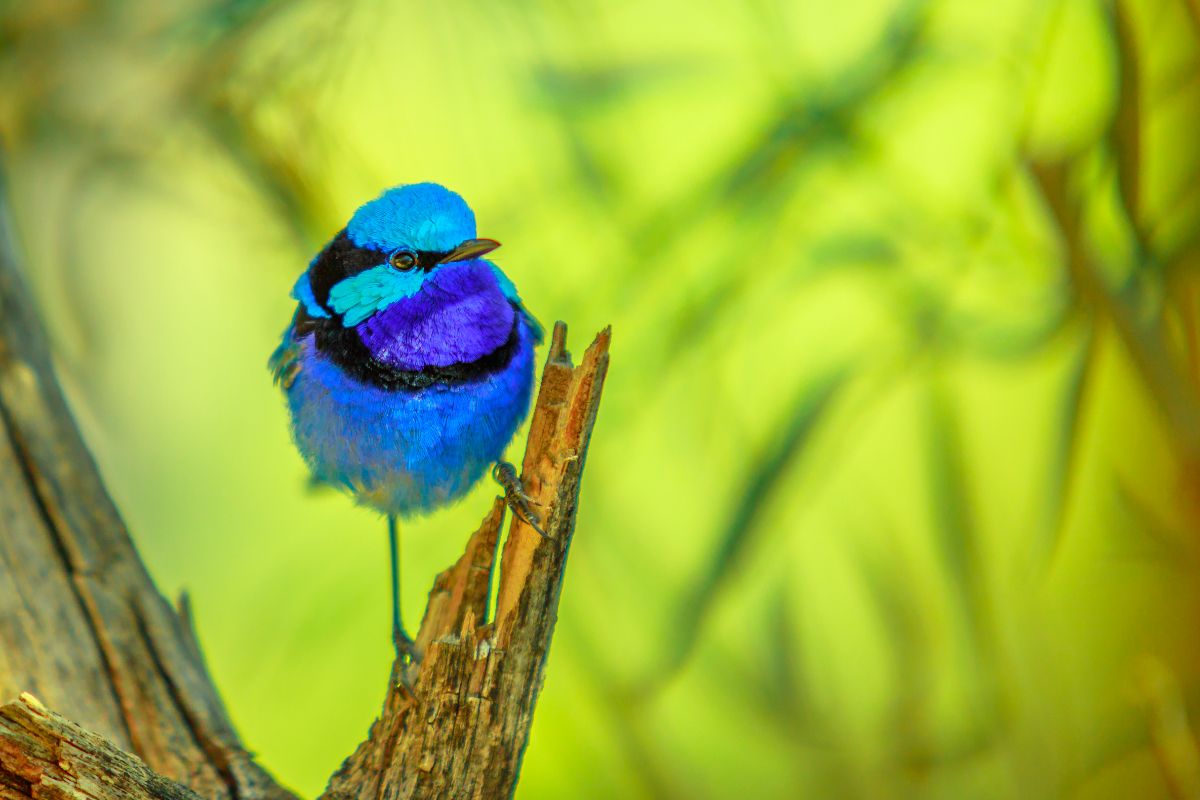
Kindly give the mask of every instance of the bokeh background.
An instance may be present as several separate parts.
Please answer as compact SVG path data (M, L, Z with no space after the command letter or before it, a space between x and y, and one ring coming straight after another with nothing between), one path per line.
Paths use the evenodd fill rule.
M310 491L264 363L294 307L287 294L296 275L359 204L395 182L440 180L470 199L484 234L505 242L497 258L542 321L566 320L578 351L603 324L614 324L613 362L589 462L555 644L518 798L1139 798L1200 796L1200 760L1191 723L1200 704L1200 295L1200 0L840 1L523 0L507 3L38 0L0 3L0 112L11 203L28 270L75 412L163 592L190 591L209 665L246 742L283 781L310 797L365 734L381 703L391 655L384 523L336 494ZM496 490L485 484L457 507L406 526L405 614L417 619L433 575L452 561Z

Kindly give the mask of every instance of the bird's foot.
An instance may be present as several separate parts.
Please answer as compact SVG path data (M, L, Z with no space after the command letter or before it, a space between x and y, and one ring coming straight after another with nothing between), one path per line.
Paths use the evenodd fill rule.
M396 654L396 659L403 664L416 663L420 660L414 641L408 635L402 627L393 631L393 638Z
M496 464L492 472L492 477L503 488L505 502L515 515L532 527L543 538L551 538L540 526L538 517L531 507L532 500L525 492L522 483L515 467L509 462L501 461Z

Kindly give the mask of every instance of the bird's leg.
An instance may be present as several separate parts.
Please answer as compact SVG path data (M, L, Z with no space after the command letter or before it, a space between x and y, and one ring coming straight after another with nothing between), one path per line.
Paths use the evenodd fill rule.
M540 527L538 517L532 510L530 506L531 500L525 493L522 483L516 469L510 462L500 461L494 467L492 473L493 479L503 488L505 502L515 515L531 526L536 532L544 538L552 538Z
M400 571L399 526L398 521L395 515L388 515L388 527L391 562L392 618L392 636L397 656L401 661L414 660L416 656L414 643L405 630L402 621L400 602Z

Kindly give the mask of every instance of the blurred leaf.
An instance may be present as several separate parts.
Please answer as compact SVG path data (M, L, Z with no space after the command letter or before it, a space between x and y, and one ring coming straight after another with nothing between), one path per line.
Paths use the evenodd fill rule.
M890 758L908 770L926 771L938 758L938 746L933 737L933 717L930 700L933 689L930 660L931 642L913 593L906 585L912 577L905 568L905 562L889 559L885 564L879 556L863 552L860 556L864 583L873 601L873 609L883 619L882 629L890 640L890 650L895 666L891 706L887 715L890 726L886 740Z
M1064 518L1070 502L1072 480L1075 475L1080 444L1083 434L1083 417L1088 399L1089 386L1094 379L1095 364L1097 357L1095 350L1096 333L1089 325L1085 329L1079 351L1070 369L1061 401L1059 422L1055 427L1056 435L1049 466L1049 478L1045 493L1046 499L1042 514L1041 534L1033 561L1035 572L1043 574L1052 566L1059 548L1064 528Z
M955 596L954 608L960 613L969 633L969 641L976 650L984 669L995 668L989 661L995 651L992 636L992 612L979 544L979 534L975 521L974 503L967 483L972 471L963 444L957 409L942 379L935 376L929 388L928 411L929 437L929 475L931 486L930 508L935 518L934 534L942 564ZM981 675L985 682L990 682L990 677Z
M802 634L802 628L793 610L788 585L782 583L774 593L768 609L763 632L766 638L762 645L721 653L715 660L714 670L724 685L761 718L762 724L770 726L796 746L832 751L836 744L826 718L819 713L817 700L811 695L812 679L805 666L805 657L796 645Z
M1131 524L1115 527L1113 532L1122 558L1139 558L1146 559L1173 570L1181 570L1190 574L1200 560L1200 545L1192 531L1163 515L1162 511L1140 493L1131 477L1117 477L1115 499L1118 509Z
M568 116L579 116L621 109L621 105L632 101L635 95L659 88L660 84L684 78L698 69L700 64L678 60L657 59L650 61L605 64L598 67L572 64L544 63L533 71L531 81L537 96L547 105Z
M735 496L739 498L730 519L725 525L708 570L695 585L694 596L684 608L676 629L676 637L666 663L652 680L652 685L659 685L684 664L690 655L702 628L724 586L736 572L752 546L760 529L760 519L778 490L802 456L813 432L831 409L846 384L849 370L840 370L806 387L792 409L790 417L780 422L777 443L759 456L748 471L743 489Z
M771 199L796 193L800 176L831 152L852 154L858 143L858 116L867 110L871 102L886 92L920 56L924 0L909 0L893 18L879 47L871 48L862 62L825 86L814 87L796 75L793 93L783 93L755 127L747 142L720 167L675 196L639 226L633 236L633 249L650 257L669 248L707 216L725 208L751 214L771 206Z
M1117 109L1110 133L1116 153L1118 184L1125 209L1135 230L1140 229L1142 207L1141 196L1142 107L1143 101L1142 83L1132 23L1123 0L1113 3L1111 14L1118 54Z
M195 13L182 17L175 27L168 35L193 44L200 41L211 42L243 36L266 22L289 4L281 0L219 0L201 6Z

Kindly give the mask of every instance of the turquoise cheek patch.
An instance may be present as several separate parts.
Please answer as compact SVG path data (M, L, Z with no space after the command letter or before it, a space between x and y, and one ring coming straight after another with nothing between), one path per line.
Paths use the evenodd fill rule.
M340 281L330 289L329 304L343 319L343 327L353 327L397 301L415 294L420 288L424 280L424 273L419 270L399 272L386 265L381 265Z

